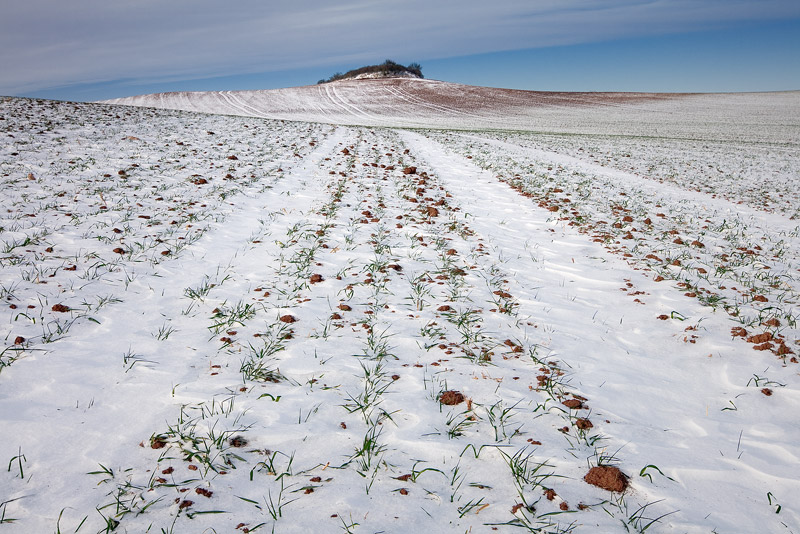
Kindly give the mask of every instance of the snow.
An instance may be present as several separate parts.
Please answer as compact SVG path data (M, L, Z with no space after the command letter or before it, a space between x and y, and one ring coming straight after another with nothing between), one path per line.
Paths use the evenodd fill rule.
M0 100L0 241L0 290L3 345L0 360L0 528L9 532L402 532L421 527L434 532L787 532L800 532L800 452L797 442L800 263L798 94L637 97L557 96L562 101L516 107L520 114L452 104L463 95L476 99L482 90L423 80L362 80L259 93L228 92L137 97L127 102L176 106L204 113L100 104L75 104L7 98ZM582 480L594 465L616 465L630 480L625 493L612 493ZM443 391L461 391L466 401L452 406L439 403ZM441 99L414 87L433 87Z
M767 142L776 147L786 142L796 145L800 140L800 91L771 93L703 94L602 93L563 93L524 91L470 86L428 79L393 78L383 79L344 80L320 85L257 91L183 92L153 94L109 100L105 103L304 121L318 121L334 124L371 126L530 131L538 133L611 135L637 138L646 137L745 142L751 145Z

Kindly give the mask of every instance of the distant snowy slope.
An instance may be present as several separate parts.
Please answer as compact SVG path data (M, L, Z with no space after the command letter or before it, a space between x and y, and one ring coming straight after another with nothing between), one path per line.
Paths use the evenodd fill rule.
M800 142L800 92L744 94L582 93L526 91L472 86L424 79L392 78L380 79L346 80L325 84L273 90L250 91L177 92L146 95L109 100L105 103L256 117L350 125L468 129L502 129L551 132L655 136L750 141Z

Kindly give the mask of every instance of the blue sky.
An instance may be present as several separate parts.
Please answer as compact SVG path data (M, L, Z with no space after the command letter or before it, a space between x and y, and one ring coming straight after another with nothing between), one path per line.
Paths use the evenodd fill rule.
M0 94L72 100L92 100L145 93L182 90L263 89L311 84L334 73L390 59L403 63L420 62L427 78L463 83L534 90L706 92L800 90L800 1L772 0L499 0L493 3L471 0L352 0L333 4L319 0L241 0L223 5L215 0L115 0L76 0L76 4L46 0L29 0L5 7L0 26Z

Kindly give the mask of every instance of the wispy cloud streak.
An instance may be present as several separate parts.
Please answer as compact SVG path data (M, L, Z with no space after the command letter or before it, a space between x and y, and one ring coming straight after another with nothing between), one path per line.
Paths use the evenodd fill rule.
M509 0L493 2L482 0L354 0L333 4L328 1L244 0L224 4L215 0L115 0L80 0L76 3L47 0L28 0L4 6L0 29L0 94L20 94L57 86L127 79L171 80L265 72L389 58L394 57L417 61L481 53L594 42L611 39L711 29L742 21L800 17L800 4L793 0Z

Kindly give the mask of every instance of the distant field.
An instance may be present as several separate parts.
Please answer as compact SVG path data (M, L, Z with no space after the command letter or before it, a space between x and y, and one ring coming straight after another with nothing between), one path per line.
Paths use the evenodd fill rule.
M706 94L610 93L567 93L524 91L470 86L432 80L404 79L343 81L319 85L273 90L163 93L116 99L106 102L150 107L335 124L396 127L429 127L453 129L494 129L557 133L696 139L755 143L800 144L800 91L776 93Z
M0 98L0 290L3 345L0 349L0 526L2 532L354 532L586 532L800 532L798 492L800 383L800 93L733 95L560 94L474 88L424 80L365 80L274 91L151 95L116 101L141 107Z

